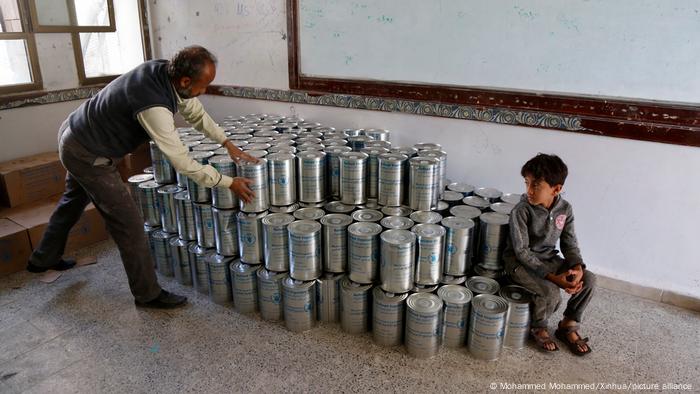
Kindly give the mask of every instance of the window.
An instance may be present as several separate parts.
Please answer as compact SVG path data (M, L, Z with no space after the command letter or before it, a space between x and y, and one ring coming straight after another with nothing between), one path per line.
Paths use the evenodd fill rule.
M73 44L80 81L82 85L107 82L119 75L130 70L145 60L143 32L141 22L142 2L138 0L122 0L115 2L114 13L116 20L116 32L87 32L73 33ZM96 21L103 24L104 19ZM107 17L104 13L102 18Z
M0 0L0 93L13 93L41 89L42 85L35 42L32 34L28 32L27 13L22 3L17 0Z
M33 32L42 33L69 32L115 32L115 20L113 0L27 0L31 12Z

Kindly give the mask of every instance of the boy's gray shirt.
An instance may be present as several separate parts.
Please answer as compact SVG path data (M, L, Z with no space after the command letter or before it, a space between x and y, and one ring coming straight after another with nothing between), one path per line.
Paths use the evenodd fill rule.
M549 210L542 206L536 206L529 203L525 194L523 194L520 201L511 212L509 229L510 235L504 256L507 271L512 272L519 264L543 279L549 273L553 273L551 264L544 264L543 260L551 260L558 256L559 251L555 248L558 239L560 244L567 268L580 264L585 268L578 245L574 227L574 217L571 205L559 195Z

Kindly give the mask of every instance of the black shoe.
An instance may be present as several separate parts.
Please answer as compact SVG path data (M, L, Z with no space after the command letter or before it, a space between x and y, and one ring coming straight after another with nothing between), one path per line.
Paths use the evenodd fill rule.
M183 305L187 303L187 297L168 292L165 290L161 290L161 292L157 298L153 300L146 302L135 301L136 306L141 307L147 308L166 309L175 308Z
M66 260L62 259L57 263L52 266L44 267L33 264L30 262L28 262L27 267L27 271L34 273L41 273L49 270L64 271L72 268L76 265L76 261L71 259Z

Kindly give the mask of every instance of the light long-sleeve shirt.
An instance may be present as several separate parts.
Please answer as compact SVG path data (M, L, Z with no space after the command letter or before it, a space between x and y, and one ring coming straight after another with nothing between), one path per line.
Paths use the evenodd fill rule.
M231 177L220 174L216 169L209 165L202 165L188 156L189 149L184 146L176 130L174 116L166 107L156 106L143 110L137 114L137 119L142 126L174 167L177 172L188 177L198 184L207 187L230 187L233 181ZM201 103L197 98L183 99L176 93L179 112L188 123L212 140L223 145L227 141L224 132L205 111Z

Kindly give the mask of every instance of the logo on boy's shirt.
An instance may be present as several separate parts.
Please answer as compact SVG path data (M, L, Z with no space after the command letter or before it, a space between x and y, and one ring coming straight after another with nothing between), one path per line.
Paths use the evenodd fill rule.
M560 230L562 230L564 228L567 216L564 214L562 214L557 216L555 221L556 227Z

